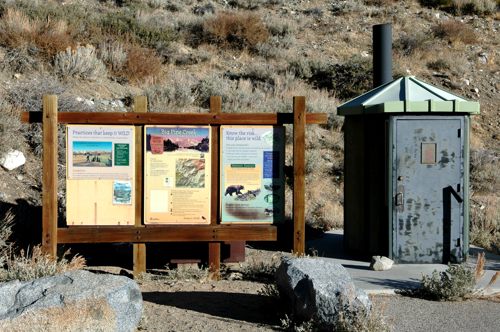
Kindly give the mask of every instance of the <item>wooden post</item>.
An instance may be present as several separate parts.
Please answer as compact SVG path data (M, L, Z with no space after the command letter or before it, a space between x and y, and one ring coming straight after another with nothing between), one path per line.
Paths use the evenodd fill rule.
M293 100L294 123L293 124L293 167L294 171L293 188L293 209L294 231L294 240L293 251L295 254L302 255L305 253L305 132L306 118L305 97L301 96L295 96Z
M42 186L43 190L42 199L42 248L43 252L50 255L55 258L57 255L57 212L58 208L57 195L58 187L57 183L58 177L58 137L57 112L58 114L57 104L58 100L56 95L43 95L43 167Z
M140 126L135 126L135 227L141 227L143 214L142 208L143 196L143 185L142 187L143 179L143 127L139 125ZM146 243L138 243L133 245L133 272L134 278L138 278L142 273L146 272ZM143 113L147 112L147 96L136 96L134 99L134 107L133 111L137 113Z
M219 130L220 126L216 125L212 125L210 146L211 150L212 169L211 180L212 189L211 194L211 217L210 215L211 225L217 225L219 220L219 140ZM218 280L220 277L221 243L219 242L209 242L209 253L208 257L209 265L209 275L211 280ZM219 96L210 96L210 114L218 115L221 111L222 103L222 98Z

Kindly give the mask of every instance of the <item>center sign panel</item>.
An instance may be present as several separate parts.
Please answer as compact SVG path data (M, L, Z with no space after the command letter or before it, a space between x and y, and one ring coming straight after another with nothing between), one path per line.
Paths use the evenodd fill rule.
M220 182L221 188L221 211L222 223L270 223L279 222L284 219L285 188L284 173L284 148L285 134L284 127L262 126L221 126L221 178Z
M145 172L144 181L145 194L144 219L146 224L210 224L211 168L211 153L210 140L211 128L207 126L163 126L145 126L145 140L146 144L144 156L145 160L144 168Z

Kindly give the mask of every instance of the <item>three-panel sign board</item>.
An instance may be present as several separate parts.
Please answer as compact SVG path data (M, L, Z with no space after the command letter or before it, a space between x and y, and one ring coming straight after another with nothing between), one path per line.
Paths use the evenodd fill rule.
M67 125L67 205L67 222L68 226L85 225L135 225L135 175L134 126L84 125ZM212 144L210 140L212 127L208 126L178 126L157 125L144 127L144 177L144 212L143 219L145 224L210 224L212 186L210 173L218 170L212 165L211 154ZM284 151L285 137L284 126L220 126L220 223L250 223L261 224L281 222L284 217L284 184Z

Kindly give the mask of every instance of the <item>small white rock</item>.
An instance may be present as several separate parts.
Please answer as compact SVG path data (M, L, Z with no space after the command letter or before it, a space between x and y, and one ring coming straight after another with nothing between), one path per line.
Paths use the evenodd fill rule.
M370 266L370 269L377 271L385 271L391 269L394 263L394 261L384 256L373 256L372 259Z
M24 179L23 175L19 174L16 176L17 180L22 181Z
M23 153L17 150L12 150L0 157L0 162L1 166L10 171L16 168L25 164L26 160L26 159Z

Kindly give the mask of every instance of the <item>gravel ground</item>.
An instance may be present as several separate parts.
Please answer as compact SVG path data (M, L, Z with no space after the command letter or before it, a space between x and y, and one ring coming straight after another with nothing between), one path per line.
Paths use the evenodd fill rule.
M155 281L143 281L141 285L144 301L144 319L141 325L141 330L152 331L275 331L280 329L280 321L272 302L267 297L257 293L265 286L261 283L246 281L186 281L178 282L157 280ZM451 331L455 332L484 331L499 331L500 323L500 298L486 300L476 299L458 302L435 302L399 296L376 295L372 297L374 308L383 314L393 331Z
M380 308L392 326L392 330L400 332L405 331L425 331L429 332L444 331L462 332L477 331L500 331L500 302L491 300L481 300L477 299L458 302L436 302L399 296L377 296L373 299L375 308Z

